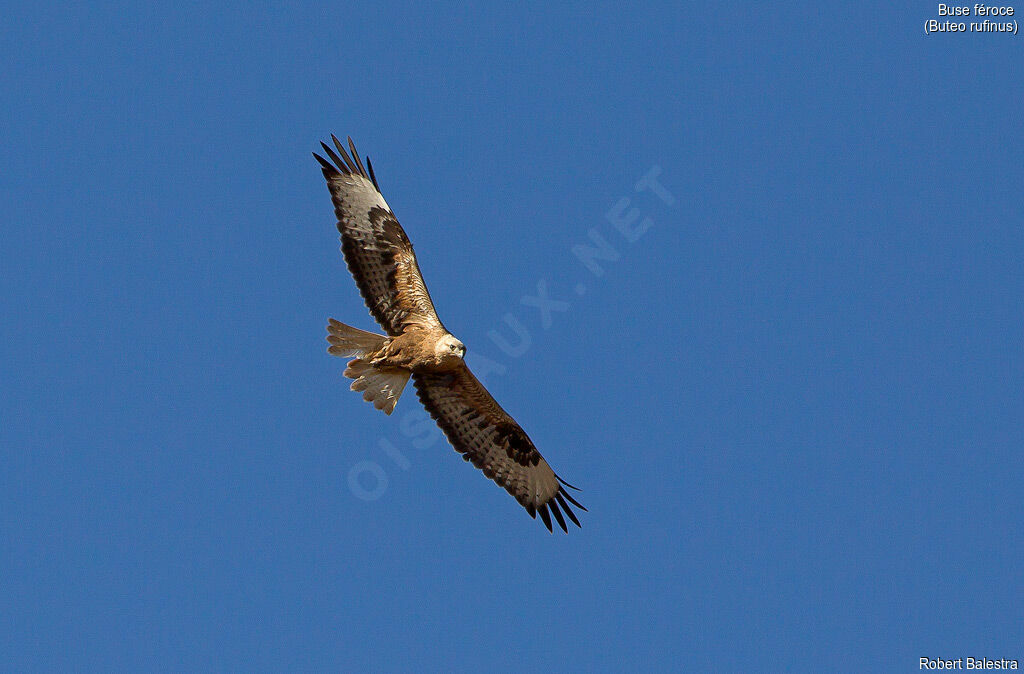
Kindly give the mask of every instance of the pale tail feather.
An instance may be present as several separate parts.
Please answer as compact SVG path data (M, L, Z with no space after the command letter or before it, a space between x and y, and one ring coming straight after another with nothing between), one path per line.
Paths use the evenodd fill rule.
M355 380L351 386L351 390L362 391L364 400L372 402L376 408L381 410L390 415L399 399L411 375L411 371L398 368L375 368L364 360L356 359L349 362L344 375Z
M374 353L379 350L386 340L386 337L354 328L333 319L329 319L327 340L330 344L328 353L341 357L353 357L360 358Z

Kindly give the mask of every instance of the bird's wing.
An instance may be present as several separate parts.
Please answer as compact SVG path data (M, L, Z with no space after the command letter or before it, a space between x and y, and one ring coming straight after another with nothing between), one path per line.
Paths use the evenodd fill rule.
M443 327L437 315L419 269L411 243L380 192L368 157L365 169L350 138L351 156L332 134L337 153L325 143L320 143L331 161L315 153L329 188L337 217L345 260L372 315L390 336L399 336L409 324L432 328Z
M499 485L503 487L535 518L538 512L547 527L551 531L551 514L564 531L568 531L562 512L576 525L581 526L569 503L587 510L569 495L565 487L573 488L556 475L520 426L498 404L464 364L456 371L437 373L414 373L413 377L418 396L456 450Z

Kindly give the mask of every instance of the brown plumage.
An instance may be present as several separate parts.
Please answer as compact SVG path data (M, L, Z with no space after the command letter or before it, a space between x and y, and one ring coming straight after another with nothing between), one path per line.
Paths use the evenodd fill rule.
M329 188L336 213L344 258L371 313L388 336L361 331L330 318L328 328L329 354L352 358L344 374L355 380L351 388L389 415L412 377L419 398L456 450L512 495L533 518L539 513L548 530L552 529L551 516L564 531L568 531L563 513L577 526L581 526L569 503L586 510L565 491L570 486L556 475L520 426L502 409L464 363L465 348L440 322L419 269L411 243L381 194L368 157L365 168L349 138L350 155L335 136L331 136L337 152L325 143L321 144L329 160L315 153Z

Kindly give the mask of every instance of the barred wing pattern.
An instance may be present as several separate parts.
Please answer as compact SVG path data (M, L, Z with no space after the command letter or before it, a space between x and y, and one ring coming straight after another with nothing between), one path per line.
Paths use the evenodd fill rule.
M352 140L348 139L351 156L337 138L331 135L338 153L324 143L320 143L331 161L315 153L329 187L337 218L345 260L372 315L390 336L399 336L408 325L415 325L426 328L442 328L419 269L411 243L380 192L368 157L364 168Z
M418 397L457 451L483 471L486 476L504 488L535 518L538 513L548 529L552 530L551 515L565 532L568 532L563 513L577 526L581 526L569 503L587 511L564 488L576 489L556 475L520 426L498 404L465 365L451 373L414 373L413 378Z

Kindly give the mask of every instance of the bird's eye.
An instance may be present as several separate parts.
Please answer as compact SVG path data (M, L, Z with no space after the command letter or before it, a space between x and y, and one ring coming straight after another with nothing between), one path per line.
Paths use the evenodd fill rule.
M457 350L455 344L451 344L450 346L450 350L454 351Z

